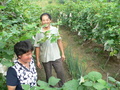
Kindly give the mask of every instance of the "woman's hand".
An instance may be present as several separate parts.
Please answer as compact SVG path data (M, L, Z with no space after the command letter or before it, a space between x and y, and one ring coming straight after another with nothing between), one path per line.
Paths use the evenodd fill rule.
M64 60L65 62L65 55L63 55L61 57L63 62Z
M42 67L40 63L41 62L37 62L37 67L41 69L42 69Z

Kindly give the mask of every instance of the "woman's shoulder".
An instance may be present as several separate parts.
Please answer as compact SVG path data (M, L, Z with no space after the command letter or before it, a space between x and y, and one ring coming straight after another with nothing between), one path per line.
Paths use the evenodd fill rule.
M16 74L16 73L15 69L11 66L10 68L9 66L7 73L12 73Z
M11 66L10 68L9 66L8 71L10 71L14 70Z

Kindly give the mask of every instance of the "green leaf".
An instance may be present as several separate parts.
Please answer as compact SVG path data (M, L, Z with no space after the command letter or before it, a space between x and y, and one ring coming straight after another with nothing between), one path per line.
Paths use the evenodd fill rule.
M120 81L116 81L116 83L119 87L120 85Z
M41 28L43 28L47 26L47 24L44 24L44 26L43 24Z
M52 75L49 79L48 84L54 86L60 81L60 79L53 77Z
M7 8L5 6L1 6L0 4L0 9L2 9Z
M46 35L50 34L50 30L49 30L44 33Z
M114 51L110 52L110 56L112 56L118 53L118 51L116 50L112 50Z
M103 31L102 34L106 34L107 32L108 31Z
M107 44L111 45L114 44L114 40L107 40Z
M13 65L13 62L8 61L10 60L2 59L1 63L6 66L9 67Z
M51 43L58 41L57 40L57 38L53 37L51 39Z
M113 87L109 90L119 90Z
M82 85L87 86L92 86L93 84L93 82L91 81L87 81Z
M42 43L46 42L47 39L48 41L48 37L43 37L45 38L41 38L40 41L39 39L37 43Z
M1 41L0 44L0 49L4 48L6 43Z
M0 22L0 25L2 25L2 22Z
M117 82L116 81L113 77L108 77L109 81L113 82Z
M5 50L5 52L9 55L13 55L14 51L10 50Z
M5 59L9 60L7 61L12 60L13 56L14 55L10 55L6 54L6 50L4 53L3 51L3 56L1 57L5 57Z
M85 74L84 79L88 79L88 75L86 75Z
M23 83L22 88L25 90L30 90L30 85L24 85Z
M31 90L41 90L41 88L37 86L33 86L33 87L29 89Z
M5 31L2 31L2 36L7 36L9 34Z
M80 85L78 88L78 90L85 90L83 85Z
M73 79L74 80L71 80L65 83L63 87L63 90L77 90L78 86L79 86L79 82L77 80Z
M98 79L97 81L103 85L106 85L108 83L106 81L102 79Z
M105 86L100 83L96 83L92 86L96 89L99 90L101 90L105 88Z
M49 87L45 87L44 90L57 90L59 89ZM40 88L40 90L41 90L41 89Z
M48 87L48 84L46 82L38 80L37 82L39 86L40 84L40 87Z
M93 71L89 73L88 74L88 79L92 80L93 81L97 81L97 80L102 78L102 77L101 73Z
M31 90L36 90L36 87L32 87L32 88L29 89Z

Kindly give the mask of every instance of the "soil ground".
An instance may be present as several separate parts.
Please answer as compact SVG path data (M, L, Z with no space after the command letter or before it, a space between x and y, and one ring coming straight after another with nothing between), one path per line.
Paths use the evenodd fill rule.
M111 76L118 80L120 80L119 75L120 77L120 64L119 60L115 57L110 57L110 58L107 64L106 65L105 64L107 60L108 58L108 52L104 52L103 50L103 46L89 41L85 42L81 44L77 43L79 42L77 41L81 39L79 37L75 37L77 36L76 33L72 33L67 29L62 27L61 29L60 27L60 33L63 41L64 49L67 49L65 48L70 47L74 56L77 57L78 57L80 63L81 59L82 61L83 59L86 64L86 73L88 73L92 71L96 71L100 72L103 76L103 79L106 80L107 78L107 76ZM65 69L65 73L66 81L70 80L71 78L72 80L70 73L69 75L69 71L66 63L64 62L63 61L64 69ZM45 75L43 67L41 70L37 68L38 74L38 79L41 80L45 81ZM57 77L56 76L56 74L53 68L53 76ZM105 65L105 67L103 66Z

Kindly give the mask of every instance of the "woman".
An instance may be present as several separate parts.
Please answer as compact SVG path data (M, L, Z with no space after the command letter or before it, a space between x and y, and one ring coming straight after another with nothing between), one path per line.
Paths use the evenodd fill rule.
M36 54L37 66L41 69L40 59L42 61L46 75L46 80L48 83L48 79L52 76L52 66L53 66L57 75L57 78L61 79L59 83L58 83L60 87L64 84L65 80L64 76L64 72L62 62L63 60L64 62L65 58L62 42L62 41L57 28L50 25L51 21L51 17L50 14L46 13L43 13L40 17L40 19L42 23L43 27L41 28L40 33L37 33L36 35L35 42L34 47L35 45ZM57 41L58 42L52 42L51 44L51 40L52 36L51 38L52 35L56 36L57 38L58 36ZM60 50L61 52L61 57L60 54ZM42 41L44 42L41 42Z
M14 62L14 66L10 67L9 68L7 72L7 84L8 90L22 90L22 86L21 85L23 84L30 85L30 87L36 86L37 75L36 70L34 63L34 61L32 57L33 46L32 45L29 40L28 42L27 40L25 41L21 41L15 44L14 47L14 51L17 56L17 58Z

